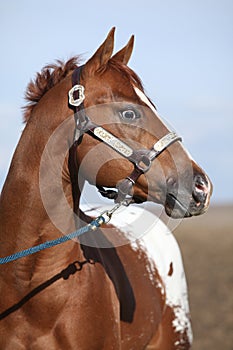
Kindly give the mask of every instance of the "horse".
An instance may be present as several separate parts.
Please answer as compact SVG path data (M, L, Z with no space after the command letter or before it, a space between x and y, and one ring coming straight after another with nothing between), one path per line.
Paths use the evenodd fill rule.
M104 41L82 67L77 56L67 61L46 66L28 86L26 96L28 103L24 110L25 126L15 151L0 199L0 257L49 241L87 224L102 210L102 225L76 239L5 264L0 267L0 349L5 350L76 349L80 350L179 349L189 349L191 345L191 329L185 278L179 249L170 231L155 215L142 206L148 202L162 204L168 216L176 219L203 214L208 208L212 189L212 185L207 175L196 163L182 145L180 137L169 129L159 116L153 102L147 97L139 76L127 66L133 49L134 37L119 51L113 54L115 28L112 28ZM81 205L80 201L85 181L97 187L102 195L107 197L105 206L99 210L89 203ZM114 207L108 203L114 201Z

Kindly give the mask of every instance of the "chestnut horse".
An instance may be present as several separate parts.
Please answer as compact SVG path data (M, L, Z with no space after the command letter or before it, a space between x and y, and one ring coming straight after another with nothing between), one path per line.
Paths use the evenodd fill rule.
M45 67L35 80L29 84L26 96L29 103L25 110L26 125L13 157L9 172L2 191L0 202L0 257L6 256L58 237L86 224L99 212L86 205L81 212L80 198L85 180L97 186L103 195L114 198L119 205L127 199L139 203L150 201L162 204L169 216L176 218L188 217L201 214L207 210L212 186L206 174L188 155L176 134L171 133L159 117L153 104L145 94L140 79L127 65L133 49L133 36L123 49L113 55L114 27L103 43L80 70L75 57L67 62ZM134 205L112 216L113 221L80 238L0 266L0 313L0 350L76 349L80 350L139 349L190 349L191 332L184 274L178 248L170 232L153 214Z

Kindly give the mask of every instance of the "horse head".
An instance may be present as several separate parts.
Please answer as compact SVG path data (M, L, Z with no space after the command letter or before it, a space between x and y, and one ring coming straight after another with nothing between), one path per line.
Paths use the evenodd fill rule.
M171 132L159 116L155 107L145 93L140 79L127 65L133 49L133 35L126 46L114 55L112 55L114 44L114 27L103 43L84 66L80 75L80 83L85 89L85 113L92 122L92 126L101 125L102 135L105 139L111 137L120 142L119 147L124 147L138 151L144 150L150 150L166 135ZM175 142L166 146L156 159L152 161L147 171L143 171L133 183L133 199L137 202L151 201L163 204L168 215L175 218L192 216L204 213L208 207L212 189L211 183L207 175L195 162L179 141ZM116 152L112 147L108 147L92 134L86 132L82 136L82 140L77 149L77 158L80 165L80 174L93 185L115 188L126 178L132 174L135 164ZM90 127L84 131L90 131ZM147 163L142 165L146 167Z

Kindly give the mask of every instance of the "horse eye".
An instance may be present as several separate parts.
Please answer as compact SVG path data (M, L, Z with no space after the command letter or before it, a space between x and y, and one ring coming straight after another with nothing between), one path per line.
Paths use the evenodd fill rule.
M137 117L138 119L138 117L135 111L131 109L128 109L121 112L121 114L122 118L127 120L130 121L135 120Z

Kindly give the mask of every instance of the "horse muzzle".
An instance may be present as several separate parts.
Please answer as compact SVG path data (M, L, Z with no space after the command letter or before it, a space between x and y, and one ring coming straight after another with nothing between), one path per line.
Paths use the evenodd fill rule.
M183 189L177 188L176 181L172 181L170 178L167 182L167 193L165 203L165 210L168 216L174 218L178 218L196 216L205 213L209 206L210 197L212 193L212 185L209 179L206 175L198 174L194 176L192 186L191 185L192 190L188 191Z

